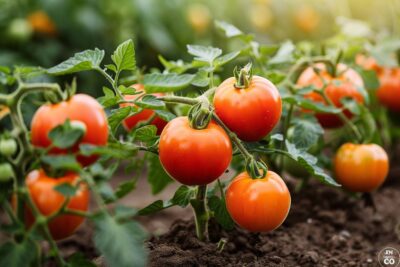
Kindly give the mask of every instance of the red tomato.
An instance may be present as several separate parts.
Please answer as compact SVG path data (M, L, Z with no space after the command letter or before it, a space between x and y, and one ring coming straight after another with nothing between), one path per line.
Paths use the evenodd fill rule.
M139 113L138 113L127 118L123 121L123 125L126 130L129 131L137 125L138 123L146 121L156 113L153 110L149 109L144 109L144 110ZM156 116L152 121L151 124L157 127L157 135L160 135L167 122L160 118L161 117ZM137 95L126 95L124 96L125 100L135 100L135 99L144 94L139 94ZM140 92L144 91L144 86L141 84L135 84L131 86ZM120 105L121 107L125 107L131 105L127 103L125 103ZM164 94L160 93L155 93L154 96L161 96Z
M343 64L338 64L337 71L340 74L336 77L333 77L327 72L325 64L319 63L314 66L320 70L319 76L312 67L307 68L300 76L296 84L302 87L313 85L318 89L324 88L323 87L324 80L327 85L326 89L326 93L329 99L333 102L336 107L342 107L341 99L348 97L353 99L360 103L364 102L363 96L357 87L363 87L363 82L361 76L354 70ZM342 126L343 123L339 116L327 113L317 113L316 116L321 125L326 128L334 128ZM325 103L324 99L317 92L312 92L305 96L315 102ZM353 114L348 110L343 111L347 117L351 118Z
M400 112L400 69L398 66L397 68L393 67L391 68L387 67L379 66L374 58L370 57L366 57L363 55L357 55L356 59L356 63L362 66L366 69L375 71L378 77L380 84L380 86L377 91L377 96L380 102L391 110L395 112Z
M336 154L334 161L334 168L336 176L336 180L347 189L354 192L370 192L376 189L385 181L389 168L389 161L388 156L384 149L378 145L374 144L356 144L346 143L340 147Z
M191 128L187 117L177 117L168 123L160 136L159 147L159 154L161 163L168 174L179 182L186 185L203 185L208 184L215 180L222 175L229 165L232 157L232 147L229 137L221 127L211 120L206 129L199 130Z
M34 115L31 123L32 145L39 147L47 147L51 145L51 141L48 137L49 132L58 125L63 124L66 120L82 122L86 127L86 133L78 144L91 144L100 146L107 144L108 134L108 127L106 115L102 107L95 99L88 95L82 94L78 94L71 97L68 101L64 101L56 104L47 104L40 107ZM84 167L94 162L98 158L95 156L87 157L81 156L77 156L77 159ZM66 153L66 151L61 149L56 148L51 150L51 153L56 154ZM74 149L75 150L79 149L77 145Z
M42 215L48 216L58 211L65 200L65 197L54 189L55 186L65 183L76 184L76 182L79 177L75 174L71 173L59 178L54 178L47 176L43 170L34 170L28 174L26 182L30 195L34 203ZM73 215L60 215L49 222L48 227L53 238L57 240L63 239L73 234L78 227L83 223L84 217ZM70 199L66 207L72 210L87 211L89 203L89 191L85 185L81 184L78 190L74 196L70 198ZM25 218L26 224L29 228L33 224L35 220L30 210L26 208L25 213Z
M236 79L233 77L226 79L217 89L214 98L214 104L216 113L229 128L231 130L237 134L239 138L245 141L258 141L271 132L280 119L282 108L281 98L279 93L275 86L268 80L262 77L257 76L253 76L248 87L243 89L239 89L235 87Z
M228 187L226 193L226 203L227 209L233 219L237 224L246 229L253 232L266 232L271 231L279 227L287 217L291 204L291 198L290 193L286 185L279 175L269 170L265 178L259 179L252 179L247 172L243 172L236 177Z

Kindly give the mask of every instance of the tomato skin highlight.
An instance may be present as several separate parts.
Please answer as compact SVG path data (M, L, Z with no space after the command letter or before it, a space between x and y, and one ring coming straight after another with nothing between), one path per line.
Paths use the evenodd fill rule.
M217 89L215 93L214 100L215 112L228 127L231 130L236 133L241 140L248 141L259 141L274 129L280 118L282 110L282 104L279 92L273 84L268 80L259 76L253 76L248 87L244 89L240 89L233 87L237 80L233 77L229 78L223 82Z
M349 68L343 64L338 64L337 69L338 73L342 72L339 76L333 77L329 74L324 64L320 63L313 66L321 70L318 76L312 67L308 67L300 76L297 82L297 86L304 87L312 85L318 89L322 89L324 80L328 84L325 91L328 97L334 104L338 108L342 107L341 99L348 97L352 98L360 103L364 103L364 98L360 91L356 87L363 87L363 82L361 76L354 70ZM335 128L340 127L344 124L338 115L326 113L316 113L316 117L320 123L325 128ZM312 101L326 104L326 103L322 96L315 92L311 92L304 96ZM352 115L349 110L344 110L344 114L351 119ZM337 82L341 84L334 84Z
M288 189L281 177L272 171L268 171L266 177L259 179L252 179L247 172L243 172L236 177L227 188L226 195L226 203L227 209L233 220L240 226L252 232L268 232L277 228L283 223L287 216L291 205L291 197Z
M78 150L78 144L90 144L99 146L106 145L108 138L108 125L106 115L102 107L95 99L88 95L84 94L76 94L67 101L65 101L55 104L45 104L38 109L34 115L31 124L31 141L34 146L47 148L51 145L51 141L48 137L51 130L57 126L62 124L68 119L71 121L79 121L86 125L86 133L75 147L73 150ZM84 167L96 161L97 156L91 156L87 157L79 155L78 154L77 159ZM65 154L66 150L55 148L50 151L51 154Z
M149 109L143 109L142 111L138 113L127 118L123 121L123 125L126 130L129 131L133 128L139 123L145 121L146 121L156 113L153 110ZM161 117L156 116L151 122L151 125L153 125L157 127L157 135L160 135L164 127L166 126L167 122L160 118ZM125 95L124 98L126 100L134 100L141 96L143 94L138 94L136 95ZM136 88L135 89L140 92L144 92L144 86L141 84L135 84L130 87ZM125 107L130 105L134 106L134 104L125 103L120 105L121 107ZM160 93L155 93L154 96L161 96L164 94Z
M353 192L370 192L380 187L386 178L389 170L389 161L388 156L384 149L378 145L374 144L358 144L346 143L339 148L334 159L334 169L337 182L343 185L343 187Z
M54 178L47 176L43 170L34 170L27 175L26 184L33 202L43 216L48 216L59 210L65 200L65 197L54 189L55 186L65 183L76 184L78 178L78 175L71 173L59 178ZM63 239L72 235L83 222L85 218L77 215L60 215L49 222L48 225L52 237L56 240ZM75 195L71 197L67 205L68 209L80 211L87 211L89 204L89 191L86 185L81 184ZM25 211L25 222L27 227L31 227L35 220L30 209L26 208Z
M224 173L228 167L232 158L232 147L230 139L223 129L219 125L212 121L209 124L206 129L198 130L191 128L187 117L177 117L169 122L161 134L159 144L159 155L161 163L168 174L177 181L185 185L205 185L211 183Z

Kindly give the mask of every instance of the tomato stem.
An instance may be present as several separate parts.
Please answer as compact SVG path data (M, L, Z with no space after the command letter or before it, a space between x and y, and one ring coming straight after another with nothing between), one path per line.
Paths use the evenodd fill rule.
M207 206L207 197L206 199L207 191L207 185L201 185L197 187L196 197L190 201L192 208L193 208L195 217L196 233L197 236L200 241L209 241L208 228L209 214Z
M240 89L244 89L248 88L249 84L251 83L252 75L252 64L251 62L249 63L238 71L236 67L234 71L234 76L236 79L236 83L234 84L235 88Z

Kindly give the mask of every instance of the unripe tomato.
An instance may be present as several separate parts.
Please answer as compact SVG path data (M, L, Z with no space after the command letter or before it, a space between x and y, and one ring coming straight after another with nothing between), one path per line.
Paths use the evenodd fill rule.
M347 189L354 192L370 192L376 189L385 181L389 168L389 163L388 156L384 149L378 145L374 144L358 144L346 143L340 147L336 154L334 161L334 168L336 176L336 180Z
M279 227L287 217L291 204L291 197L288 189L281 177L272 171L268 171L266 177L259 179L252 179L247 172L243 172L236 177L228 187L226 193L226 203L227 209L232 218L237 224L246 229L253 232L266 232L271 231Z
M312 85L319 89L323 88L324 80L327 85L326 90L327 97L333 102L336 107L342 107L341 99L346 98L351 98L360 103L364 103L364 97L357 87L363 87L363 82L361 76L354 70L343 64L338 64L337 69L338 76L334 77L328 72L325 65L321 63L315 65L316 68L320 70L319 76L312 67L307 68L300 76L297 82L298 86L304 87ZM336 128L341 126L344 124L338 115L326 113L317 113L316 117L322 126L326 128ZM305 97L316 102L325 103L325 102L322 96L315 92L311 92L305 96ZM353 114L348 110L343 111L347 117L351 118Z
M149 109L144 109L144 110L138 113L127 118L123 121L123 125L126 130L129 131L137 125L138 123L146 121L156 113L153 110ZM167 122L160 118L161 117L156 116L152 121L151 124L157 127L157 135L160 135ZM141 96L143 94L138 94L136 95L126 95L124 96L125 100L134 100ZM141 84L136 84L131 86L137 90L137 91L142 92L144 91L144 86ZM121 107L125 107L134 104L125 103L120 105ZM155 93L154 96L161 96L164 94L159 93Z
M205 185L210 183L222 175L229 165L232 157L232 148L230 140L224 129L211 120L208 126L204 129L199 130L191 128L187 117L177 117L169 122L161 134L159 144L159 154L161 163L168 174L179 182L186 185Z
M215 110L217 114L221 119L231 130L237 134L239 138L245 141L258 141L271 132L280 119L282 108L281 97L276 87L268 80L259 76L253 76L249 85L247 88L241 89L235 87L236 80L233 76L222 82L215 92L214 101Z
M360 54L356 58L356 63L360 65L366 69L375 71L378 77L380 85L377 91L377 96L380 102L391 110L395 112L400 112L400 67L393 67L391 68L387 67L379 66L374 58L365 56Z
M26 18L29 22L31 26L34 31L42 34L51 35L55 35L57 32L56 26L49 16L44 12L42 11L35 11Z
M66 120L82 122L86 127L86 132L78 144L90 144L99 146L107 144L108 134L108 127L106 115L102 107L95 99L88 95L82 94L76 94L67 101L65 101L55 104L47 104L40 107L34 115L31 124L31 136L33 145L39 147L47 147L51 145L51 141L48 137L49 132L58 125L63 124ZM77 159L84 167L94 162L98 158L95 156L86 157L78 155ZM61 149L55 148L50 151L50 153L57 154L62 154L67 152ZM75 150L79 149L77 144L74 149Z
M0 163L0 184L3 183L5 183L11 181L15 174L14 173L12 166L8 163Z
M0 154L7 156L11 156L15 154L17 150L18 149L16 140L15 140L11 138L9 139L0 139Z
M43 170L34 170L27 175L26 182L30 195L34 203L42 215L47 216L57 212L61 207L66 198L63 195L54 189L55 186L65 183L76 184L78 178L78 175L71 173L59 178L54 178L47 176ZM63 239L73 234L78 227L83 223L84 217L73 215L60 215L49 222L48 225L52 237L56 240ZM71 197L67 205L68 209L81 211L87 211L89 203L89 191L86 185L81 184L75 195ZM34 223L35 219L29 209L25 209L25 221L27 226L29 227Z

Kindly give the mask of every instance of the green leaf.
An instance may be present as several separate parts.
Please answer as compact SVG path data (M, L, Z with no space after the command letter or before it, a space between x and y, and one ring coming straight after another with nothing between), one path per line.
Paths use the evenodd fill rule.
M144 208L138 211L138 215L139 215L143 216L152 214L160 211L166 208L173 206L173 205L168 202L165 202L161 200L157 200Z
M209 85L210 80L208 76L208 72L204 70L199 70L201 71L198 71L195 77L192 82L192 85L199 87L205 87Z
M42 162L52 167L53 169L58 170L69 170L78 172L82 169L81 168L80 164L76 161L76 158L72 155L46 155L41 157Z
M374 90L378 89L380 85L379 80L375 71L371 70L367 70L361 69L359 72L363 80L363 82L366 88L370 90Z
M158 116L165 121L168 121L166 122L173 120L171 119L177 118L175 117L177 116L172 113L168 111L162 110L154 110L157 115Z
M269 64L278 64L289 63L293 61L294 59L293 54L295 50L295 46L294 45L291 41L287 41L281 45L278 51L274 57L273 56L269 62Z
M85 130L83 128L85 124L82 123L84 122L77 122L82 124L82 128L77 125L71 125L74 123L72 123L68 120L67 120L62 124L57 126L50 131L49 136L50 139L55 147L63 149L69 148L76 144L83 136L85 134Z
M342 106L349 110L352 114L359 115L361 111L360 110L358 102L354 100L354 99L350 97L345 97L347 98L343 98L339 101L344 105Z
M82 253L78 252L76 253L75 253L71 256L68 259L68 263L69 267L96 267L96 265L92 262L90 260L86 259Z
M195 56L195 60L203 62L207 62L211 64L214 60L222 54L222 50L221 49L208 46L194 45L187 45L188 53L194 56Z
M61 183L54 187L55 190L59 192L64 196L66 197L70 197L75 196L78 188L74 186L69 183Z
M115 218L105 214L101 214L94 218L95 229L94 236L94 242L96 247L105 258L108 266L113 267L127 267L138 266L136 267L146 266L147 259L146 255L147 253L143 246L145 236L144 232L137 222L131 221L123 223L118 222Z
M189 86L193 79L194 79L195 75L189 74L183 74L179 75L174 73L165 74L155 73L151 73L153 74L148 74L144 76L143 84L147 93L166 92L174 92L183 89L188 86Z
M124 159L132 157L136 155L138 150L137 146L132 143L108 143L107 146L97 146L90 144L82 144L78 147L80 147L80 153L85 156L96 155L102 155L117 159Z
M136 180L130 180L119 184L115 192L115 196L119 199L122 198L131 192L136 188Z
M157 138L157 127L153 125L145 125L145 126L138 128L133 131L131 135L134 141L141 141L143 142L152 141Z
M158 156L153 154L148 153L146 156L148 164L148 181L151 187L152 193L153 195L157 194L162 191L165 187L173 181L165 171L161 164Z
M117 71L128 70L132 70L133 72L136 68L135 52L134 45L133 41L131 39L126 41L119 45L111 57L117 68Z
M241 31L236 27L224 21L217 21L219 20L215 21L216 27L221 30L225 33L226 37L230 38L239 36L243 35L243 32Z
M290 104L294 104L305 109L310 110L317 112L328 113L337 114L341 112L341 110L342 109L329 106L322 103L312 101L312 100L296 95L287 95L282 97L282 100Z
M112 132L115 132L118 127L124 119L128 117L138 113L142 110L135 106L128 106L126 107L125 107L113 110L108 118L108 122Z
M90 70L97 68L100 64L104 57L104 51L96 48L95 50L86 50L82 52L76 54L72 57L65 61L47 70L47 74L57 75L61 75Z
M165 108L165 103L161 100L159 100L156 96L152 95L144 95L140 100L136 101L136 105L143 108L150 109L161 109Z
M171 61L166 60L162 55L159 55L158 57L161 63L165 68L168 72L172 72L180 74L185 72L193 67L192 64L184 62L185 61L179 60L175 61L169 60Z
M210 210L214 212L214 216L217 221L224 229L228 230L232 230L234 227L234 222L231 217L227 210L225 200L220 198L216 196L213 196L209 198L208 203Z
M229 62L236 58L236 57L240 55L241 51L235 51L221 56L217 58L214 62L214 64L216 67L220 67L220 66L224 65Z
M38 256L38 248L37 244L30 240L26 239L20 243L8 242L4 243L0 248L0 266L9 267L7 266L30 267Z
M319 139L322 135L324 131L320 124L314 119L307 119L309 120L303 119L296 119L294 122L293 132L293 136L292 140L294 144L298 149L306 151L312 146L317 143Z
M116 205L114 209L115 216L118 221L123 220L130 219L134 216L137 215L137 210L134 208L128 206L120 205Z

